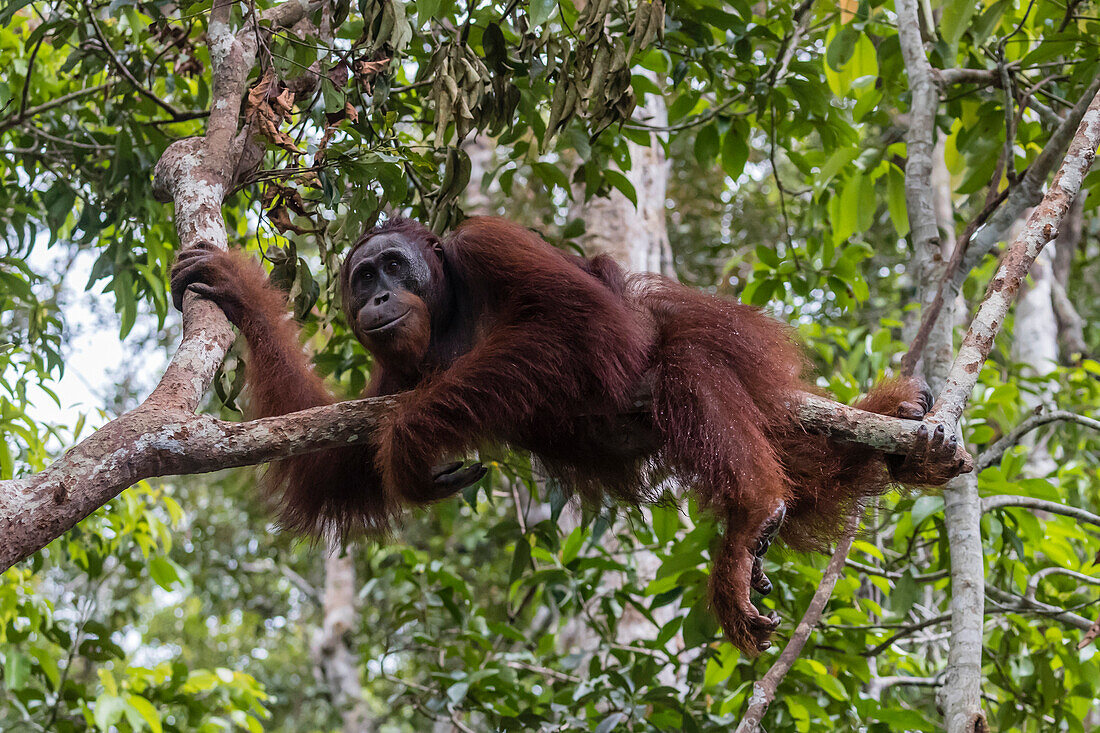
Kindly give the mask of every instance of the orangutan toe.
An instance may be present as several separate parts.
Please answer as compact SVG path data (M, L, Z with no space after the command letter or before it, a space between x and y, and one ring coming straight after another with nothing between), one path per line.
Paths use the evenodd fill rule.
M766 553L769 548L771 543L778 534L783 524L786 514L786 502L780 501L778 506L769 518L761 525L761 529L753 548L753 554L757 557L761 557Z
M753 608L753 613L746 615L748 631L754 642L758 652L763 652L771 647L771 636L781 623L777 612L772 611L765 615Z
M773 589L773 585L763 571L762 564L762 557L756 556L753 561L750 580L751 587L758 593L765 596L769 594Z

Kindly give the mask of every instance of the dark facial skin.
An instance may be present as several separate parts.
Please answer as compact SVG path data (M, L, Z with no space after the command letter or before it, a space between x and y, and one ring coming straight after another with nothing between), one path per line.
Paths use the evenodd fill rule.
M427 297L431 278L431 271L419 248L413 247L400 234L386 233L374 237L355 251L348 265L349 292L344 295L351 299L351 312L355 314L355 325L361 334L373 340L401 327L413 307L402 294L408 294L423 300Z
M429 348L432 335L432 311L436 307L442 278L439 257L430 244L422 243L402 232L384 232L371 237L353 251L344 265L343 290L346 311L353 329L359 339L386 367L391 377L403 382L417 379L421 361Z

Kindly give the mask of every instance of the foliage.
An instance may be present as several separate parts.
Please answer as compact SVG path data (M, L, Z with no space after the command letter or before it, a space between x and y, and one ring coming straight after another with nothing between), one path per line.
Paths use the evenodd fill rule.
M168 556L172 540L172 526L183 518L183 509L162 491L140 483L83 522L80 526L39 553L27 566L9 569L0 588L0 653L3 657L4 693L0 707L0 729L159 731L217 731L233 725L257 732L266 713L263 689L251 675L226 669L189 668L154 647L141 644L141 632L125 631L127 624L139 618L141 607L187 591L188 577Z
M472 190L564 246L578 234L575 207L615 189L631 199L631 144L649 145L653 128L634 108L655 94L668 104L664 142L673 168L668 221L679 274L686 281L763 305L799 327L828 390L849 400L891 366L912 329L914 286L903 185L908 90L890 3L595 2L456 3L446 0L336 2L330 39L318 14L310 27L275 33L263 47L245 110L265 134L264 160L225 202L230 239L261 254L290 293L321 370L352 395L364 385L369 361L338 319L333 272L342 250L389 205L443 228L457 222ZM668 504L617 516L604 506L580 516L518 456L501 453L491 475L465 497L413 518L393 543L354 547L361 613L348 637L360 658L366 704L386 730L423 730L430 722L500 730L730 730L773 656L747 660L720 640L706 609L704 568L716 527L694 507ZM270 532L240 473L133 488L0 582L0 729L109 730L334 729L341 724L326 687L314 677L311 643L321 611L290 575L322 588L321 551ZM42 248L95 259L90 281L116 308L119 337L172 318L164 289L176 239L168 210L150 196L151 169L171 140L201 133L210 99L206 4L17 1L0 10L0 222L0 479L39 469L57 444L71 444L83 425L47 426L35 417L34 389L47 389L63 372L66 320L52 272L36 272L26 260ZM878 677L935 678L944 666L950 589L940 496L885 497L873 508L822 622L767 715L768 731L937 729L933 686L874 687ZM935 67L980 69L1032 94L1030 109L1009 105L998 81L948 86L936 130L946 149L957 230L1037 158L1060 115L1098 73L1099 22L1072 4L944 0L924 20ZM1078 651L1081 630L1012 602L990 601L985 632L985 689L998 731L1087 730L1100 681L1095 642ZM1096 578L1097 534L1079 522L1012 508L983 516L987 582L1006 592L1050 604L1095 620L1097 589L1070 574L1035 575L1055 566ZM1025 393L1095 417L1100 366L1089 360L1030 377L1010 357L1010 322L967 414L966 440L980 451L1026 417ZM979 477L982 494L1022 494L1098 511L1097 436L1083 427L1057 424L1042 433L1058 464L1051 475L1031 475L1026 448L1017 448ZM1084 243L1073 255L1068 288L1082 314L1092 354L1100 347L1095 204L1100 201L1100 174L1090 176ZM788 634L805 608L825 566L822 557L774 554L767 569L778 589L762 605L779 611ZM232 410L239 383L230 360L211 409ZM474 139L493 147L492 166L476 170L468 151ZM991 277L986 265L965 286L972 303ZM1015 130L1002 166L1007 115Z

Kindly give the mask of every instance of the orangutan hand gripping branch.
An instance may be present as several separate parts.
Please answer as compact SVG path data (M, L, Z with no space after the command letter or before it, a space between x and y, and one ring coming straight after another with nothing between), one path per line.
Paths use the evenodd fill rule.
M532 451L549 472L588 501L606 494L634 505L649 499L656 480L671 475L725 523L725 535L715 555L709 588L714 610L730 641L752 655L768 648L779 617L762 615L750 600L750 588L765 594L772 589L760 562L775 534L798 549L822 549L864 497L885 491L891 483L940 484L961 471L953 436L925 433L913 456L888 458L865 447L837 443L803 430L792 411L793 393L811 389L802 378L804 361L787 328L750 307L698 292L652 274L628 277L607 257L581 258L558 251L531 232L507 220L475 217L441 240L414 220L393 219L362 236L346 258L341 271L342 304L355 335L374 355L376 365L365 396L398 394L398 403L370 443L295 457L273 464L266 480L282 500L282 523L298 532L383 532L405 505L429 503L454 494L484 476L483 466L453 461L488 440ZM188 288L216 302L246 337L252 355L247 364L251 409L256 417L282 414L335 401L311 368L279 293L254 261L210 247L184 251L173 272L172 289L177 308ZM865 410L919 421L930 406L930 396L917 380L881 383L857 406ZM643 383L652 387L652 407L641 415L632 405Z

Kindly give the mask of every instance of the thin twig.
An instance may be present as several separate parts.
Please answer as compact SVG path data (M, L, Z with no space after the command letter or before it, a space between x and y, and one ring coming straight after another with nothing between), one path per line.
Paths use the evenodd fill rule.
M1100 527L1100 516L1079 508L1033 497L1014 495L997 495L983 498L982 503L982 511L986 512L1002 508L1021 508L1046 512L1065 516Z
M976 468L979 472L1000 461L1006 451L1018 443L1024 435L1038 428L1050 423L1062 421L1071 422L1100 431L1100 420L1095 419L1063 410L1056 410L1050 412L1034 415L1022 422L980 454L975 462Z
M0 121L0 132L20 125L24 120L63 105L75 99L100 92L112 86L111 81L92 87L82 88L56 98L50 101L25 110L22 114L13 115Z
M775 697L777 687L799 657L806 642L821 616L844 566L845 559L851 547L859 521L858 515L852 515L848 520L844 535L839 541L826 568L821 581L807 609L787 645L771 667L760 680L754 684L748 708L737 728L735 733L754 733L760 729L760 722L770 703Z
M178 117L180 113L175 107L160 98L145 86L131 73L129 69L118 57L109 43L102 29L88 0L83 0L83 4L91 22L94 33L113 64L119 71L132 85L138 93L152 101L174 117Z
M1051 575L1063 575L1074 578L1084 583L1092 585L1100 585L1100 578L1092 577L1070 569L1057 566L1053 566L1039 570L1030 577L1026 586L1024 597L1029 601L1035 601L1039 583L1045 578Z

